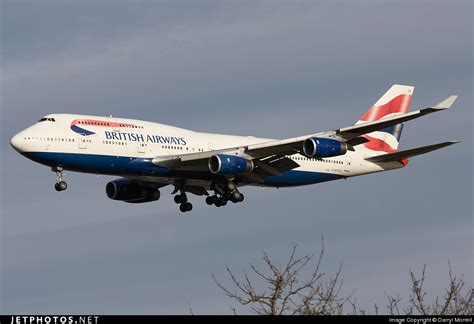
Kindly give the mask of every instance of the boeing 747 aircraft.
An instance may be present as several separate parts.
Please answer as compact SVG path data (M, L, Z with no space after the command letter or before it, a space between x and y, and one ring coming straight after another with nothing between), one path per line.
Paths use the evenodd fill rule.
M285 139L274 139L201 133L161 124L131 119L65 114L51 114L41 118L38 122L15 135L11 140L12 147L25 157L51 168L56 174L55 190L62 191L67 189L63 171L68 170L89 173L120 176L120 178L106 184L106 194L110 199L131 203L142 203L156 201L160 199L160 188L170 185L174 186L174 199L182 212L191 211L192 205L188 200L187 193L206 197L206 203L218 207L225 206L229 200L234 203L243 202L244 196L240 191L243 186L280 187L302 186L406 167L409 158L458 143L451 141L399 151L398 146L404 122L429 114L450 108L457 97L451 96L434 106L411 112L407 112L415 87L402 85L393 85L353 126Z

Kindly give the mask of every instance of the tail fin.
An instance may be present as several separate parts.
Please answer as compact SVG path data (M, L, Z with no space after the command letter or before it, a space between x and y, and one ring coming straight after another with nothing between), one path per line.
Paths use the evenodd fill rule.
M409 107L414 88L413 86L399 85L393 85L358 121L355 125L367 122L377 120L394 115L407 112ZM390 153L397 151L402 130L404 124L398 124L393 126L364 135L364 136L368 141L362 145L356 146L357 150L364 150L367 155L374 155Z

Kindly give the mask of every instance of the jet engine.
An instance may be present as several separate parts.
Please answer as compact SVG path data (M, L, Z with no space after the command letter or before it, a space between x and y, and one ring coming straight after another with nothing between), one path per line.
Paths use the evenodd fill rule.
M129 203L141 203L155 201L159 200L160 196L160 191L156 188L146 186L142 186L128 179L118 179L107 183L106 188L106 193L109 198L115 200L123 201Z
M243 174L252 172L254 165L252 161L238 156L220 154L209 157L208 165L209 169L212 173L219 174Z
M337 156L344 155L347 151L347 143L339 141L334 139L313 137L315 138L307 138L303 143L303 150L304 154L308 157L315 158L324 158Z

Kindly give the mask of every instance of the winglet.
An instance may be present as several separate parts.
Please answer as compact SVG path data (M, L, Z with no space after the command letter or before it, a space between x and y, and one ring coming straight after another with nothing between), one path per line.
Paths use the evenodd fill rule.
M457 96L456 95L452 95L440 102L436 105L432 107L432 108L441 110L450 108L457 98Z
M451 145L456 144L462 142L458 140L453 140L446 142L450 144L448 145Z

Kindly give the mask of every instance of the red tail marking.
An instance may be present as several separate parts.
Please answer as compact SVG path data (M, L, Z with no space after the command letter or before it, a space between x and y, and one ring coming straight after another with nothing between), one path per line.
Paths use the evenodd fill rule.
M410 159L406 158L399 161L403 166L404 166L408 165L409 161L409 160Z
M412 95L404 94L396 97L384 105L371 107L360 119L362 121L373 121L378 120L389 114L400 112L405 114L408 110Z
M391 146L382 140L368 136L369 135L364 135L363 137L369 140L369 141L363 144L365 148L376 151L381 151L389 153L397 152L397 150L392 148Z

